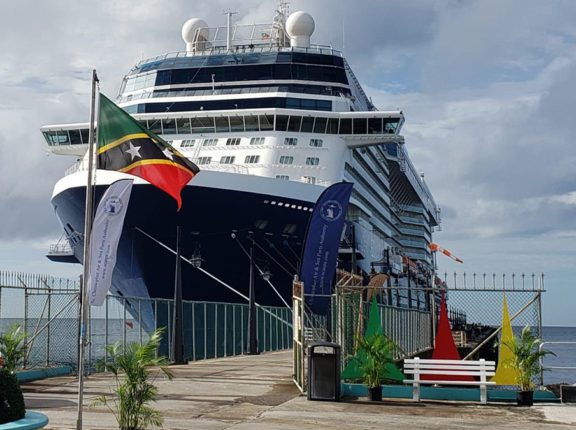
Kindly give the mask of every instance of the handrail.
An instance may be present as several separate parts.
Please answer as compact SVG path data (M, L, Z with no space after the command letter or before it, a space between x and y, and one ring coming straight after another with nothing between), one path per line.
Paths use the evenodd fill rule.
M544 345L559 344L576 345L576 341L551 341L549 342L542 342L539 347L540 353L543 349ZM572 370L576 371L576 366L548 366L545 370L554 370L554 369L558 370L562 369L563 370ZM540 369L541 367L540 382L543 387L543 381L544 369L543 358L541 355L540 360Z
M240 53L290 52L314 53L321 54L338 56L343 58L342 52L333 48L328 45L312 45L308 47L281 47L274 45L264 44L248 47L240 48ZM154 62L177 58L183 58L199 56L205 56L219 54L235 54L236 50L231 50L224 46L208 46L204 49L198 49L194 51L178 51L170 52L153 57L148 58L140 61L134 66L131 72L133 72L143 65Z

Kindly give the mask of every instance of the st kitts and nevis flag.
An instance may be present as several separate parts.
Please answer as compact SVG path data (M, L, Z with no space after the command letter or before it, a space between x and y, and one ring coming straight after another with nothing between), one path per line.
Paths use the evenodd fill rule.
M102 94L100 94L99 105L98 130L97 163L99 169L119 171L140 177L172 196L177 202L179 211L182 205L181 190L199 171L198 167L187 159L169 144L143 127L127 113Z

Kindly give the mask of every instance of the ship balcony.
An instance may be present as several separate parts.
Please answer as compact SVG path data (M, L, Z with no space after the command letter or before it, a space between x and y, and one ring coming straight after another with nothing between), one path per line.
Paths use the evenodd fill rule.
M49 251L46 256L49 260L56 262L76 263L78 262L71 247L67 242L63 243L59 241L58 243L50 245Z

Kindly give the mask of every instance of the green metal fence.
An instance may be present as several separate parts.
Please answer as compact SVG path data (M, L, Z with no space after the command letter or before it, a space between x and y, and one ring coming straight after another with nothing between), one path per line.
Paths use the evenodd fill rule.
M40 275L5 272L0 271L0 334L14 324L22 325L28 334L27 340L28 350L24 366L28 368L64 365L70 365L76 370L78 365L79 325L79 281ZM142 342L148 339L147 328L164 327L165 331L159 351L160 355L170 356L172 338L173 300L145 299L132 297L108 296L103 306L90 308L90 322L87 334L89 342L86 352L86 367L93 370L97 361L106 358L105 346L118 342L124 346L132 342ZM199 360L243 354L246 348L247 334L248 304L183 301L183 329L184 359L189 360ZM288 349L292 347L292 320L291 309L278 307L259 307L256 313L258 348L260 352ZM142 315L153 316L146 323Z

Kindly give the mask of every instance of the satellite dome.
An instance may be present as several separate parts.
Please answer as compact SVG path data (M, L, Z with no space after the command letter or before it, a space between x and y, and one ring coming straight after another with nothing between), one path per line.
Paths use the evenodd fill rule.
M193 51L196 47L196 43L201 42L206 42L209 36L208 24L204 20L197 18L192 18L187 21L184 24L181 31L182 37L187 46L187 51Z
M286 22L286 30L290 37L292 47L310 47L310 38L314 31L315 27L315 21L309 13L302 11L296 11L289 16Z

